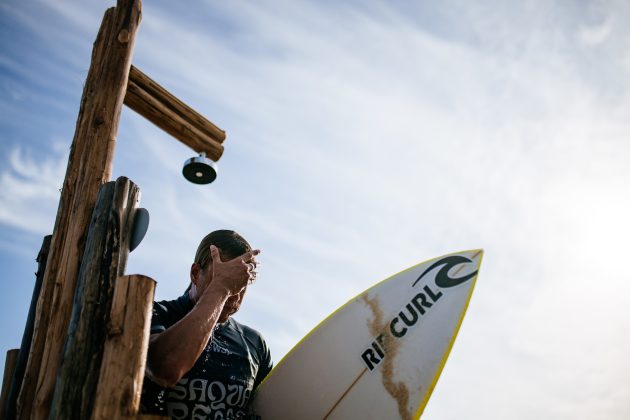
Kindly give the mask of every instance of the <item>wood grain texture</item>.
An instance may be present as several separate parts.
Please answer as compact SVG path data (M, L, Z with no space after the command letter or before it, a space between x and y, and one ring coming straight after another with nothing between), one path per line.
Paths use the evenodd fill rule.
M131 418L139 415L140 401L147 355L155 284L154 279L141 275L120 276L116 281L111 311L111 320L108 326L108 334L100 370L100 375L92 419L105 420L117 418Z
M124 272L129 248L129 233L132 229L133 216L139 202L140 191L136 185L126 178L121 177L115 182L108 182L101 187L91 221L76 289L72 313L50 414L50 418L71 419L86 419L91 415L107 331L114 290L115 279Z
M0 414L1 418L6 419L7 406L8 402L8 398L10 387L17 363L19 355L20 349L13 349L8 351L6 356L5 363L2 386L0 393Z
M13 420L16 415L16 409L17 399L23 380L32 340L37 304L40 294L47 262L52 236L48 235L43 238L41 247L36 260L38 267L30 306L20 348L19 357L15 369L14 375L11 382L6 411L4 418L8 420Z
M132 65L130 69L129 81L134 83L169 109L189 122L203 133L211 137L216 141L222 143L226 138L226 133L202 115L177 98L160 85L145 74L136 67Z
M224 150L220 138L225 139L225 133L210 122L173 96L138 70L132 67L125 100L125 105L132 109L172 136L198 153L204 152L212 160L217 161L222 155Z
M48 303L41 298L38 303L33 342L24 380L18 401L18 418L42 420L48 418L56 378L72 309L75 287L91 214L101 184L110 180L113 156L135 38L141 15L141 0L118 0L116 7L106 12L93 49L91 64L86 80L58 210L43 288L52 288L52 298ZM51 290L42 290L42 296L48 296Z

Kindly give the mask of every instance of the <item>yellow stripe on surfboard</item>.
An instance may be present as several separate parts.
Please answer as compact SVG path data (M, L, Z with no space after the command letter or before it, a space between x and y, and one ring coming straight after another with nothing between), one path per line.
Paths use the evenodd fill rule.
M414 420L418 420L424 411L424 410L442 372L454 344L468 307L475 287L478 275L478 271L476 276L472 279L473 281L470 291L454 332L448 345L443 357L424 398L414 416ZM473 260L477 255L480 257L479 264L476 266L480 268L483 257L483 250L478 250L477 254L473 256Z

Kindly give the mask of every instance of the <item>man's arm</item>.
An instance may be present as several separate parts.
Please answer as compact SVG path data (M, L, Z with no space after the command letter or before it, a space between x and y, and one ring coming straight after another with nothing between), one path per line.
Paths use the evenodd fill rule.
M172 387L190 370L205 348L212 334L226 302L229 297L238 293L247 286L250 276L247 264L259 251L255 250L226 262L221 261L217 248L212 246L210 250L212 257L212 280L199 291L199 297L194 307L186 316L162 333L151 335L147 359L147 376L154 382L165 387Z

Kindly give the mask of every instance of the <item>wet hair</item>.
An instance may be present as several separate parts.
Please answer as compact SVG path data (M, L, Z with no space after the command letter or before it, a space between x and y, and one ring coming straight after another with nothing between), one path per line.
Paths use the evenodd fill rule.
M201 241L197 249L194 262L198 264L203 269L207 268L212 261L210 253L210 245L214 245L221 251L222 259L232 259L252 250L250 244L239 234L231 230L216 230L205 236Z

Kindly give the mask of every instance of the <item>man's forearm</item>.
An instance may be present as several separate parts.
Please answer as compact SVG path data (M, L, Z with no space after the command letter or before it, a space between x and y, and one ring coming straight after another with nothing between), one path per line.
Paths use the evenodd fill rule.
M176 384L192 367L203 351L209 340L218 321L229 294L225 289L209 287L202 295L192 310L182 319L162 333L152 335L150 340L147 361L147 373L151 380L163 386L170 387Z

